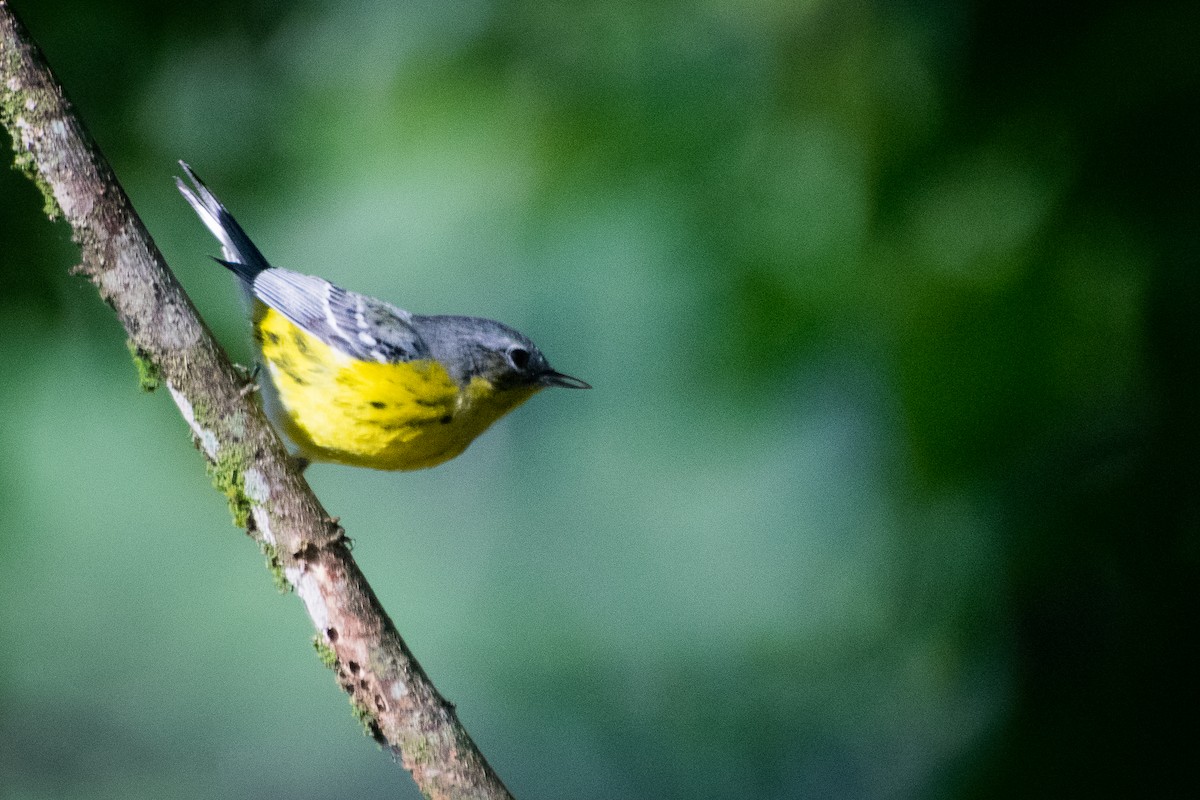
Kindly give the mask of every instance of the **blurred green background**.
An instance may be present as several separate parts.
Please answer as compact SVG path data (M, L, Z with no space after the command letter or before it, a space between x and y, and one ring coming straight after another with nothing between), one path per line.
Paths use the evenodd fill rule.
M518 798L952 798L1187 795L1198 790L1195 595L1200 574L1200 303L1198 177L1200 3L707 0L703 2L150 2L15 2L179 277L235 359L253 362L235 286L208 258L217 247L174 189L175 159L187 159L240 218L271 260L420 311L492 315L532 335L558 368L594 382L594 392L538 395L450 464L418 474L385 474L317 464L308 478L356 541L355 554L413 649ZM277 595L253 543L234 529L168 396L140 394L120 328L89 284L66 273L78 256L64 224L47 225L31 183L0 169L0 448L0 611L0 798L417 797L407 776L360 734L343 696L309 647L310 626L297 599Z

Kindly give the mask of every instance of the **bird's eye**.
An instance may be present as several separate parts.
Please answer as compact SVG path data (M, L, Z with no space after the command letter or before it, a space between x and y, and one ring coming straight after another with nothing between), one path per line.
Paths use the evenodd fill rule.
M518 347L514 347L509 350L508 356L511 363L517 370L524 370L528 365L530 358L530 354L528 350Z

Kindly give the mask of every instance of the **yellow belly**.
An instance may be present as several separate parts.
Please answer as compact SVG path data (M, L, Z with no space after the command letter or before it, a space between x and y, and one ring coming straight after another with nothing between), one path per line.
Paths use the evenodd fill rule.
M267 309L256 327L262 355L278 397L277 421L306 458L388 470L410 470L434 466L458 455L493 422L533 394L534 388L497 392L489 382L477 377L464 387L457 383L436 360L387 363L358 361L304 331L273 309Z

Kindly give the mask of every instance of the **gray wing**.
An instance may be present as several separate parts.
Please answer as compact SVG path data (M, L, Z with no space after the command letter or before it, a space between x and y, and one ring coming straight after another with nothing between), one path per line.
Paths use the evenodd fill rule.
M384 363L409 361L429 357L428 346L412 326L410 313L382 301L342 289L320 278L277 268L269 268L255 275L251 288L254 296L289 319L293 323L335 348L359 359Z

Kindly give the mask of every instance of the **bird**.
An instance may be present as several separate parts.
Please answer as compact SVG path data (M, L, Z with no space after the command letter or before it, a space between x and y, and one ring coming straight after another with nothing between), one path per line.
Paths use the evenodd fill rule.
M185 162L179 162L191 185L176 177L178 190L221 245L222 257L213 259L235 275L249 300L254 336L267 378L261 382L265 410L295 448L291 454L302 471L310 462L327 462L385 470L415 470L436 466L459 455L494 422L548 386L589 390L587 382L555 370L530 338L499 321L471 316L414 314L382 300L341 288L322 278L272 266L225 207Z

